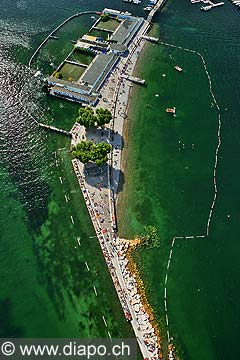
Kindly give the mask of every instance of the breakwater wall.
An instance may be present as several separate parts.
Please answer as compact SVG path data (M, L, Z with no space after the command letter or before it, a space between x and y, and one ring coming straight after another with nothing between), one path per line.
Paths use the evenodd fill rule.
M31 57L28 64L29 70L31 67L32 63L34 59L41 49L54 34L62 27L67 23L73 19L77 17L89 14L97 14L97 12L95 11L84 11L86 12L77 13L71 16L65 20L54 29L42 42L35 51Z

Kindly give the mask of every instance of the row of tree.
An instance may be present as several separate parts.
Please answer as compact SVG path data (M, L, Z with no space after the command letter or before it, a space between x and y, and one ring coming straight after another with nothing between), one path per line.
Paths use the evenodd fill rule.
M104 125L109 123L112 119L112 115L110 111L106 109L100 108L97 109L95 114L92 108L88 107L84 108L80 108L79 111L79 115L76 120L78 123L86 128L91 128L95 126L103 127Z
M108 154L110 153L111 149L111 145L106 143L100 143L96 144L91 141L81 141L81 142L71 148L71 152L74 158L75 158L79 159L82 163L86 164L87 163L92 162L96 163L96 165L100 166L107 162L108 158Z

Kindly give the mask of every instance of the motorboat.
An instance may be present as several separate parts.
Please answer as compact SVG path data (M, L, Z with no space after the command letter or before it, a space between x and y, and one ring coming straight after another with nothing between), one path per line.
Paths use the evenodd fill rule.
M172 108L167 108L166 111L168 113L175 114L176 112L176 108L174 107Z

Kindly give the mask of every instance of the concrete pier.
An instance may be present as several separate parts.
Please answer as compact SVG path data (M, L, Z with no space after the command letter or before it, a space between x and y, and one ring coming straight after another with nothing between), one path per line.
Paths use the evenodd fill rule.
M166 2L168 0L158 0L158 1L152 9L149 14L147 20L150 24L151 23L153 18L157 11L159 11Z
M145 36L147 35L141 37L146 40L151 42L158 43L159 42L159 38L152 37L150 36Z
M71 136L70 137L72 136L71 133L62 129L56 128L56 127L41 123L38 123L39 126L46 129L51 130L55 132L57 132L67 136Z
M211 9L216 7L223 6L224 4L224 2L217 3L213 3L210 1L209 0L209 5L205 6L203 6L202 5L201 10L206 11L211 10Z
M122 79L123 78L137 84L144 85L145 83L145 79L141 79L130 75L122 75Z

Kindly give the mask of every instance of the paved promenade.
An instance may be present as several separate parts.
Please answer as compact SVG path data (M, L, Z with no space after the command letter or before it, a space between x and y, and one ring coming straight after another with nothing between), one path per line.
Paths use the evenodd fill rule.
M126 252L129 246L129 242L116 236L116 230L114 210L114 194L111 188L110 180L109 163L103 168L103 172L93 175L87 171L82 163L74 159L72 163L93 224L108 267L126 318L132 325L142 353L145 359L160 359L158 340L155 334L155 330L149 320L149 315L145 310L139 294L138 295L136 280L129 272L127 266ZM97 132L85 134L85 128L76 123L72 130L73 136L73 144L78 142L80 138L92 139L95 143L98 136ZM101 141L109 141L108 137L101 137Z
M118 238L116 231L115 207L121 168L121 159L123 143L122 138L123 127L126 116L129 96L132 85L131 81L124 79L123 75L132 75L140 53L146 40L142 38L149 29L149 24L146 20L143 26L132 43L129 48L129 54L126 58L121 58L105 83L101 90L102 97L97 107L102 107L107 108L113 113L113 119L109 125L104 130L100 129L91 129L86 131L84 127L76 123L71 131L72 135L72 146L83 140L90 140L96 143L103 141L112 144L112 150L109 156L108 163L102 167L101 171L95 167L90 168L85 166L76 159L72 161L74 169L100 244L126 318L131 323L144 359L155 360L162 358L162 354L160 344L155 331L137 288L136 278L130 274L127 266L128 262L126 254L129 244L127 240ZM172 358L172 354L168 354L168 358Z
M102 107L107 108L113 113L113 120L110 125L112 132L112 141L111 143L113 147L111 162L112 176L112 186L115 198L116 199L117 190L118 186L121 167L121 160L123 140L122 137L124 121L127 116L127 109L130 92L133 85L132 82L127 80L122 77L124 75L132 75L140 53L143 48L146 41L141 37L145 35L149 28L149 24L146 20L143 26L134 40L129 47L129 55L125 58L121 58L119 62L104 85L101 91L102 97L97 107Z

